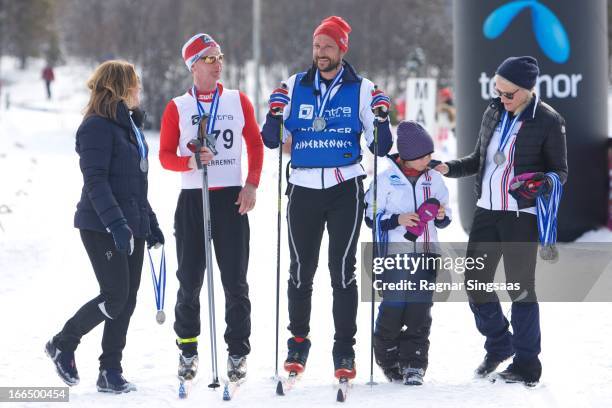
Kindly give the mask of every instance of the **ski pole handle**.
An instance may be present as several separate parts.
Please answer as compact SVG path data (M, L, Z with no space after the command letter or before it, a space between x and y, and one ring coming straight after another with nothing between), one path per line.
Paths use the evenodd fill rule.
M203 167L200 156L200 152L203 146L201 140L196 138L189 141L187 145L187 148L194 154L197 166L197 167L200 171Z

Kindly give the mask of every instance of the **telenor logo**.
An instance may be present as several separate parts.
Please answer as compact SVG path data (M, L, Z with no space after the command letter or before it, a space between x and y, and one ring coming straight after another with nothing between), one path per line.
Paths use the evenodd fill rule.
M483 33L486 38L492 40L498 38L505 31L520 12L525 9L529 9L531 13L532 28L539 46L546 56L553 61L557 63L564 63L568 60L570 52L570 45L568 36L562 24L555 14L547 7L536 0L515 0L496 9L488 16L483 25Z

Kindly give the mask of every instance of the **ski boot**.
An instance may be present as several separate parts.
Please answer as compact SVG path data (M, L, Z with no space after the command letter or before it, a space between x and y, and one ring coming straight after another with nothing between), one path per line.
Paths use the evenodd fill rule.
M308 356L309 351L311 344L310 339L303 337L294 336L288 340L287 344L288 348L288 356L284 363L284 369L290 373L295 373L299 374L304 371Z
M56 368L57 373L60 377L67 385L72 386L77 385L80 381L74 358L74 352L66 352L62 351L54 345L52 340L49 340L45 346L45 352L50 357Z
M123 376L120 370L116 369L104 369L100 371L100 373L97 382L97 390L100 392L120 394L121 393L125 393L136 390L135 385L126 380Z

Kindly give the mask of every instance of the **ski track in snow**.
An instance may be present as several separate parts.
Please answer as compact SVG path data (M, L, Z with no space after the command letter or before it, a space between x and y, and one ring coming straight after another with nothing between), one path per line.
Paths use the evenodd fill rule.
M11 83L2 88L0 115L0 274L0 315L3 327L0 343L0 386L63 386L43 350L44 344L81 305L97 294L97 283L76 229L72 228L75 206L79 198L82 181L73 139L87 98L84 84L92 68L76 64L58 68L53 101L46 101L39 74L42 62L36 61L28 71L19 72L5 58L1 75ZM113 402L128 407L234 406L243 403L250 407L276 407L337 406L331 354L333 327L331 316L331 291L327 269L327 241L324 237L315 284L311 328L312 349L305 374L285 397L275 396L274 365L274 334L277 152L267 150L256 209L249 214L251 226L251 253L249 280L252 305L252 353L248 358L249 376L232 402L222 402L222 387L212 392L207 387L211 377L205 287L202 294L202 327L199 376L187 401L178 400L176 372L178 360L172 327L174 303L178 286L174 273L176 261L172 230L174 209L179 190L179 175L162 170L157 159L158 132L146 131L152 160L149 178L150 200L166 237L168 276L165 309L169 320L161 326L155 322L155 306L148 263L145 259L138 303L130 326L123 362L125 377L136 384L139 391L120 396L100 394L95 390L102 325L83 338L75 356L82 382L69 390L72 407L101 407ZM375 367L375 379L380 385L369 387L370 304L361 302L358 316L357 359L358 374L345 404L357 406L482 407L600 407L612 405L612 352L609 347L612 331L610 303L541 303L543 376L541 385L536 389L472 379L472 372L483 356L483 338L477 333L469 307L465 303L434 304L429 368L422 388L385 383L381 372ZM282 243L281 321L279 368L286 352L287 325L286 286L288 263L287 235L283 212ZM223 291L215 268L218 360L221 376L224 372L226 355L223 339ZM440 238L447 241L463 241L467 238L456 219ZM612 234L603 228L584 239L611 241ZM447 178L454 212L456 216L456 184ZM6 111L4 94L10 91L12 107ZM371 234L364 224L360 235L363 241ZM50 403L33 403L20 406L56 406Z

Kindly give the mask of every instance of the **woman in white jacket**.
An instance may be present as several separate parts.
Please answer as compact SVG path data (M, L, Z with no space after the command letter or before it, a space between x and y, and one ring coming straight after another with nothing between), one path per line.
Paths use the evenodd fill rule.
M433 141L427 131L416 122L400 122L397 131L397 142L398 154L388 156L381 172L377 175L376 216L374 216L374 196L372 185L366 194L366 224L371 227L376 221L378 234L377 242L387 242L392 244L388 252L377 256L404 253L413 257L436 253L437 228L444 228L450 223L451 217L448 201L448 191L440 174L428 168L433 150ZM377 363L390 381L401 380L408 385L422 385L428 362L429 334L432 320L430 312L433 292L419 289L419 281L435 282L435 270L419 267L418 270L386 270L383 277L384 283L398 283L404 281L411 281L417 283L416 290L383 290L383 300L379 308L374 335L374 346Z

